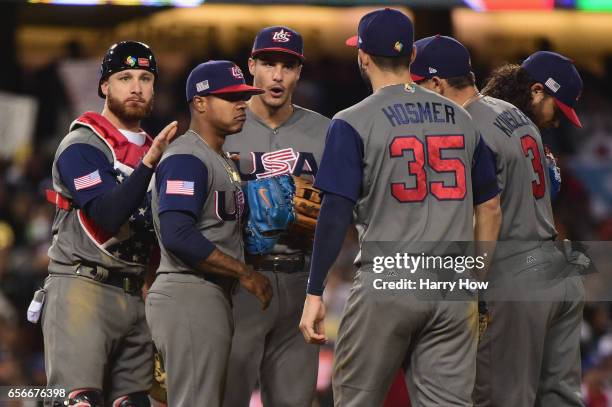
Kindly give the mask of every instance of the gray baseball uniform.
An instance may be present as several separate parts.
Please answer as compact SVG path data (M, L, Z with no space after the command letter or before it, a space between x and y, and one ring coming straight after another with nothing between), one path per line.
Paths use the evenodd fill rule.
M488 194L472 192L472 186L483 171L481 138L466 111L447 99L414 85L399 84L382 88L356 105L337 114L333 119L316 185L326 192L339 194L356 200L355 215L361 248L359 267L340 326L336 348L333 381L335 403L339 406L381 406L397 369L406 369L410 395L414 406L472 406L471 393L475 377L477 329L476 303L469 301L421 301L413 291L378 291L373 286L374 280L382 276L373 273L373 252L366 249L380 242L397 242L396 246L411 251L411 242L422 248L419 242L473 241L473 205L494 197L498 190L493 187ZM348 180L349 170L341 180L334 180L334 174L341 170L334 162L354 162L361 156L361 173L351 175L361 177L358 184ZM414 274L396 269L397 278L426 277L426 270L417 270ZM490 163L485 178L495 183L494 169ZM339 182L359 185L349 192ZM337 154L349 154L349 150L358 152L345 159ZM328 155L328 148L336 155Z
M492 320L478 346L477 380L474 395L476 406L582 406L580 399L580 325L584 290L580 277L562 278L558 283L536 288L529 282L521 286L521 291L530 293L526 302L487 301ZM502 224L495 256L497 260L491 272L491 279L502 278L506 281L521 279L531 273L533 278L558 278L568 264L564 255L549 242L556 236L550 198L550 183L543 144L539 131L529 118L513 105L501 100L486 96L474 101L466 107L484 138L496 157L498 183L501 189ZM508 332L523 332L529 335L509 335ZM554 298L563 302L545 301Z
M318 348L306 344L298 328L308 276L309 258L311 243L307 238L294 234L284 234L273 250L273 255L246 259L269 278L273 285L274 296L268 310L262 312L255 298L241 289L234 297L234 311L235 331L233 339L224 405L230 407L247 406L259 378L264 406L311 406L315 391L318 363ZM271 174L289 173L312 180L316 174L323 150L329 119L317 113L294 105L294 113L279 127L273 130L247 108L247 119L242 132L228 137L224 145L226 151L240 154L239 167L242 179L246 181ZM278 269L274 270L260 260L273 257L297 259L295 266L283 267L280 260Z
M87 113L74 122L69 133L62 141L56 153L52 170L55 202L58 206L52 228L53 239L49 252L49 276L45 282L46 299L42 316L45 351L45 363L48 385L62 387L70 390L93 389L102 391L106 403L110 403L118 397L138 392L146 392L152 384L152 352L151 339L144 315L144 304L141 297L141 281L155 238L152 227L149 205L145 195L150 173L144 179L142 192L130 191L141 204L114 236L97 226L84 212L85 205L127 180L150 145L150 139L143 147L132 144L102 116L94 113ZM141 166L135 171L152 171Z
M234 278L197 272L164 247L161 239L160 216L164 211L190 211L197 219L197 230L223 252L239 260L243 260L243 245L241 237L241 220L244 202L236 172L236 181L229 174L236 169L231 161L212 150L196 133L189 131L171 144L163 156L156 171L152 205L155 230L161 242L161 260L157 278L149 291L146 302L146 314L154 342L161 354L167 374L168 400L170 406L220 406L222 400L233 327L230 293L235 282ZM206 179L199 179L201 170L206 169ZM202 204L192 204L199 196Z

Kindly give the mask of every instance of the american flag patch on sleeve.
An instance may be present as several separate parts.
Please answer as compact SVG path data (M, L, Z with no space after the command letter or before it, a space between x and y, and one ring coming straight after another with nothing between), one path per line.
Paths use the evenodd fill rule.
M74 179L74 184L77 191L91 187L102 183L101 176L100 178L99 170L95 170L95 171L91 173Z
M183 195L194 196L194 181L171 180L167 180L166 194Z

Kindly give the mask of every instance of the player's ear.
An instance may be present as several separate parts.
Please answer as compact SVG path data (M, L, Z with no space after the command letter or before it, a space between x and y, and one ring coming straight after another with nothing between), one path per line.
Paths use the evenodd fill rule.
M358 57L360 61L362 67L366 67L369 65L370 61L369 55L360 49L358 49Z
M203 113L207 111L208 109L208 101L206 97L196 96L195 95L191 103L191 106L194 111L199 113Z
M255 75L255 71L256 61L254 58L249 58L248 61L248 65L249 73L253 76Z
M108 79L106 79L100 84L100 88L104 96L107 96L108 94L109 83Z
M535 83L530 88L531 92L532 100L535 103L539 103L545 96L544 88L542 84L540 83Z
M433 76L431 79L431 81L433 85L433 90L437 92L438 93L442 93L443 89L442 79L441 78L437 76Z

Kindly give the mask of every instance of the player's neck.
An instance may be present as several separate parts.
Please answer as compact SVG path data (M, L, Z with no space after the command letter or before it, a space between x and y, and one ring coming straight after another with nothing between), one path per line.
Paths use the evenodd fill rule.
M475 87L469 87L459 90L450 90L450 94L446 95L447 97L455 102L465 108L466 107L473 102L478 99L481 95L477 88Z
M188 129L195 133L212 149L219 154L223 153L222 147L224 143L225 139L225 135L220 133L207 122L197 122L192 120Z
M114 113L110 111L106 105L101 114L103 116L112 123L114 127L118 129L127 130L135 132L140 132L140 120L130 121L125 121L118 118Z
M410 75L410 72L407 70L401 73L397 73L385 71L378 70L378 72L374 73L370 76L373 92L374 93L381 89L385 87L401 84L407 84L413 82Z
M272 129L276 129L286 122L291 116L294 110L293 106L291 102L291 98L288 98L287 102L277 108L267 105L263 102L262 98L258 96L254 96L248 103L250 110Z

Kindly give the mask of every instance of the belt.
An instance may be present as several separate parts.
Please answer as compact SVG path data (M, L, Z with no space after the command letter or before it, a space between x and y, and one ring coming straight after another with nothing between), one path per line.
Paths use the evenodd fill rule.
M301 254L286 255L282 254L275 254L255 256L247 256L246 263L252 265L256 271L266 271L291 273L304 271L305 261L305 255Z
M92 266L80 264L75 271L76 274L96 281L123 289L124 292L133 295L140 295L144 282L143 278L130 274L111 271L103 267L96 265L92 265Z

